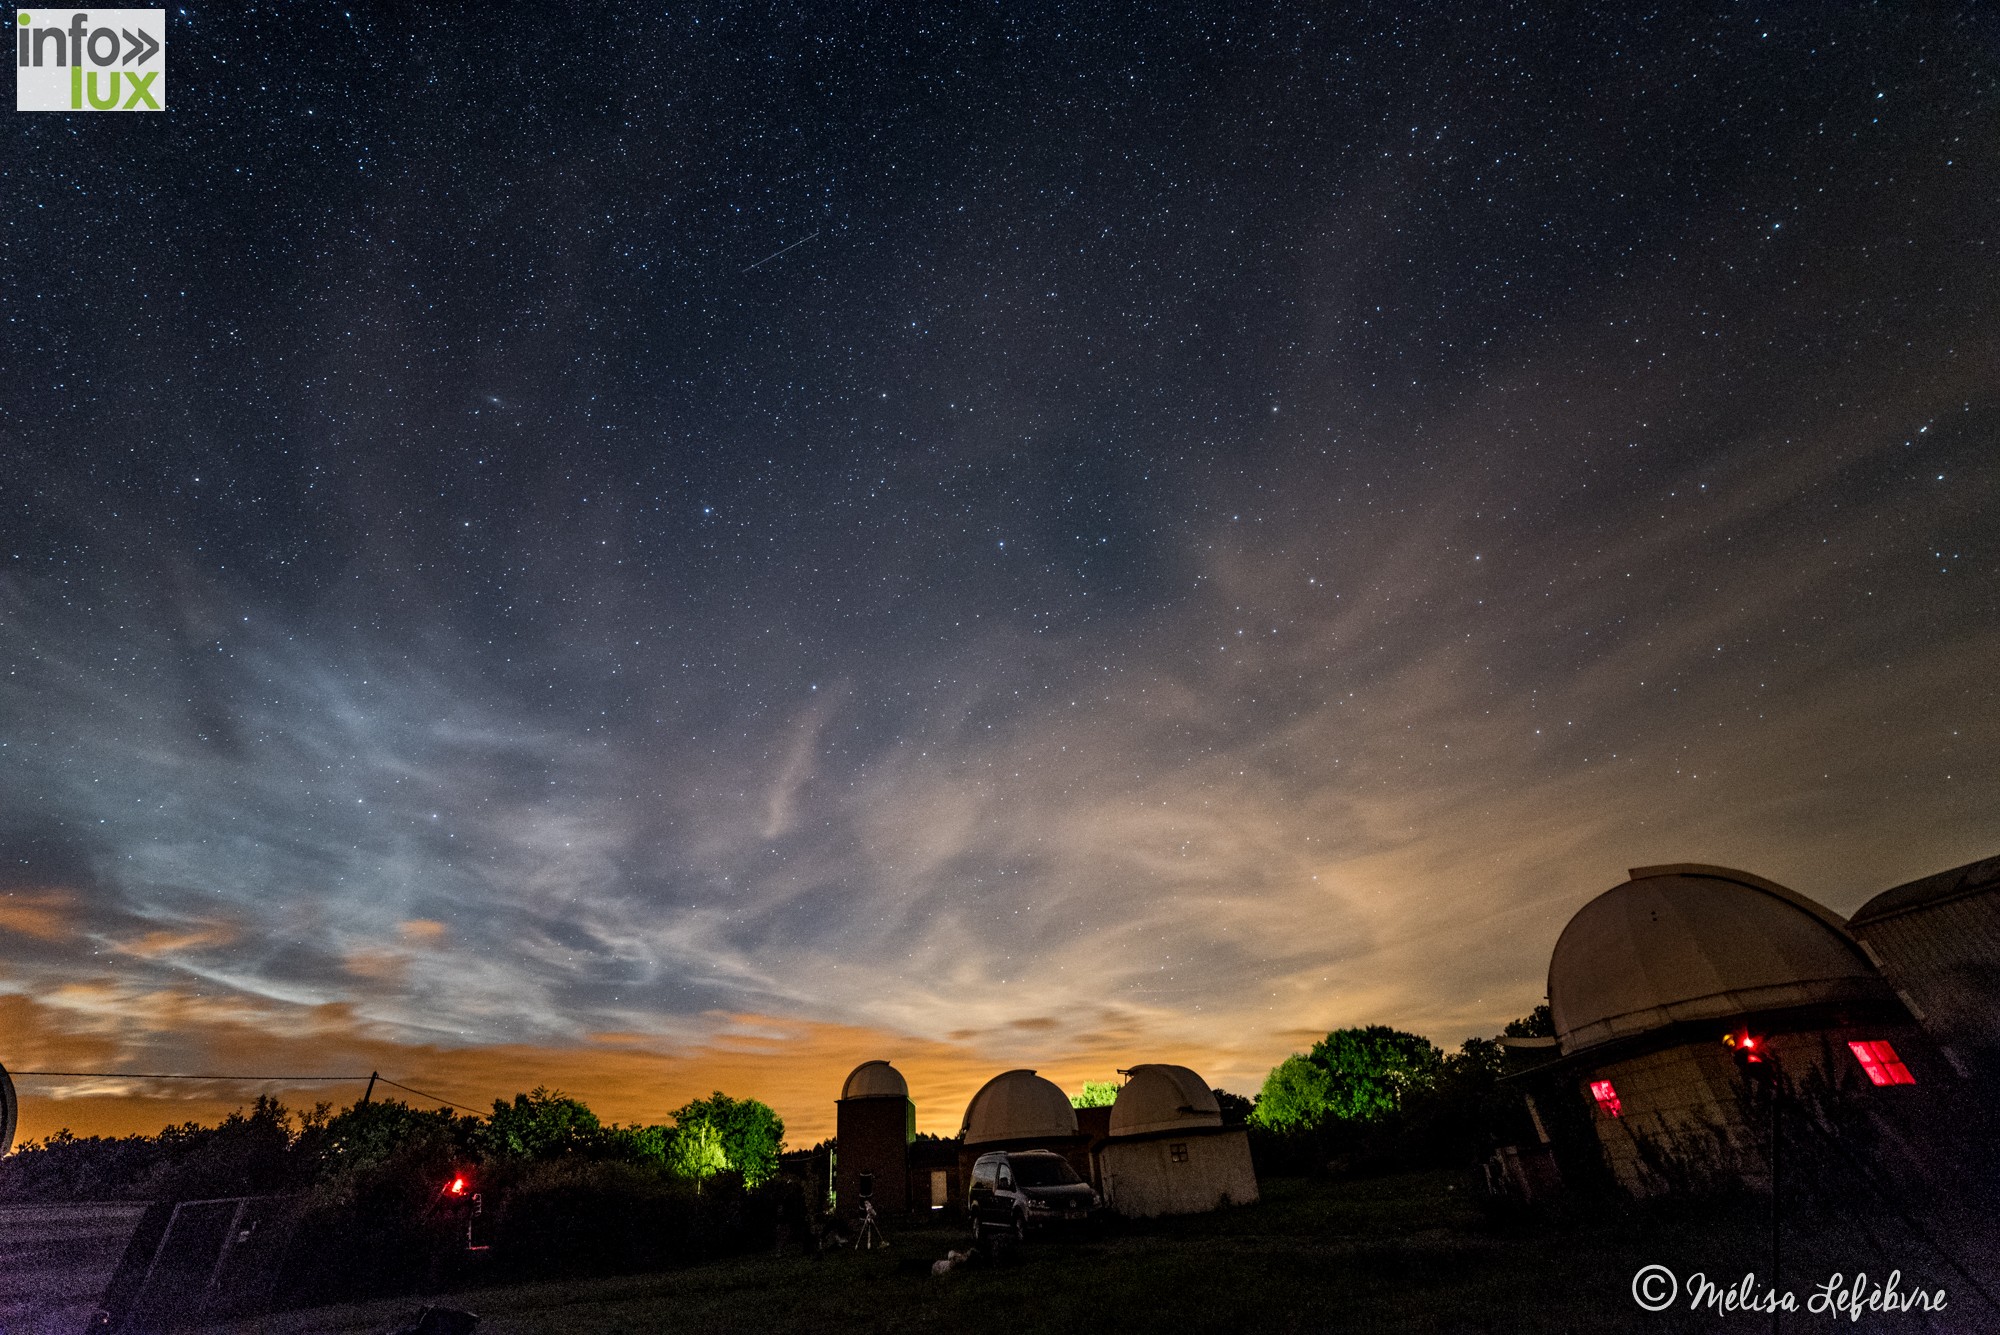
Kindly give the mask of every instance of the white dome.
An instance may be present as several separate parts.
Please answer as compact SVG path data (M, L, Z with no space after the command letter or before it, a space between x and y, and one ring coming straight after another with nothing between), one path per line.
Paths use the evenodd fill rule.
M967 1145L1003 1141L1075 1136L1077 1132L1076 1113L1062 1089L1028 1069L1016 1069L995 1076L976 1093L967 1108L961 1130Z
M1210 1089L1197 1073L1183 1066L1164 1064L1145 1064L1130 1068L1128 1081L1119 1092L1110 1115L1110 1135L1116 1137L1152 1132L1222 1125L1220 1108Z
M908 1098L908 1085L901 1075L887 1060L871 1060L857 1067L846 1079L840 1099L888 1097Z
M1633 869L1628 880L1587 903L1568 923L1552 952L1548 999L1562 1050L1566 1054L1682 1021L1722 1019L1761 1010L1884 998L1891 995L1835 913L1788 889L1747 873L1697 863Z

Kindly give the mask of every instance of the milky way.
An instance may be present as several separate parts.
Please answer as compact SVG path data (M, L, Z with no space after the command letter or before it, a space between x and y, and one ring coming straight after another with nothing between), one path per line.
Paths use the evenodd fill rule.
M1072 1084L1142 1060L1182 1060L1236 1090L1331 1026L1391 1022L1452 1046L1532 1008L1561 923L1631 866L1692 859L1746 867L1845 909L1894 882L1993 853L2000 788L1995 559L1996 25L1857 9L1552 17L1528 8L1076 13L683 9L652 17L522 11L519 21L170 9L171 105L161 116L15 114L5 155L0 624L0 1060L13 1067L388 1073L468 1102L557 1082L616 1116L651 1118L716 1084L776 1102L799 1138L824 1133L845 1066L886 1055L910 1069L925 1128L946 1131L986 1073L1029 1064ZM158 1085L25 1083L24 1132L177 1120ZM244 1088L192 1087L223 1108Z

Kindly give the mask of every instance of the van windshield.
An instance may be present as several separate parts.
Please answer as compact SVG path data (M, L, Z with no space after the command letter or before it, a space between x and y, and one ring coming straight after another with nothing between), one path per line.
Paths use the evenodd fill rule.
M1081 1180L1066 1161L1056 1156L1025 1158L1012 1159L1012 1166L1019 1184L1026 1187L1042 1187L1073 1184Z

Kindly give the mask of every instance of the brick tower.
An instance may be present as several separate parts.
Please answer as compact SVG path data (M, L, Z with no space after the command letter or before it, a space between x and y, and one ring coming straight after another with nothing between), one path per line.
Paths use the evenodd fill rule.
M842 1217L859 1212L863 1176L870 1180L875 1210L884 1215L902 1215L911 1209L908 1151L914 1136L914 1110L904 1078L885 1060L874 1060L857 1067L846 1080L836 1107L837 1162L836 1180L837 1208Z

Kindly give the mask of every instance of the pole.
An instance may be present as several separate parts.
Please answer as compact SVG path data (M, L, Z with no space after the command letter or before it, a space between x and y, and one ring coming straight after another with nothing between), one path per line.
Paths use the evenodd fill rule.
M1772 1184L1771 1229L1772 1289L1775 1298L1779 1293L1781 1256L1780 1247L1781 1124L1779 1105L1782 1094L1782 1076L1774 1065L1771 1071L1771 1162ZM1771 1326L1773 1335L1779 1335L1782 1308L1773 1306Z
M379 1076L379 1072L372 1071L360 1103L364 1107L372 1102L372 1093Z
M4 1065L0 1065L0 1157L9 1152L18 1128L18 1102L15 1087Z

